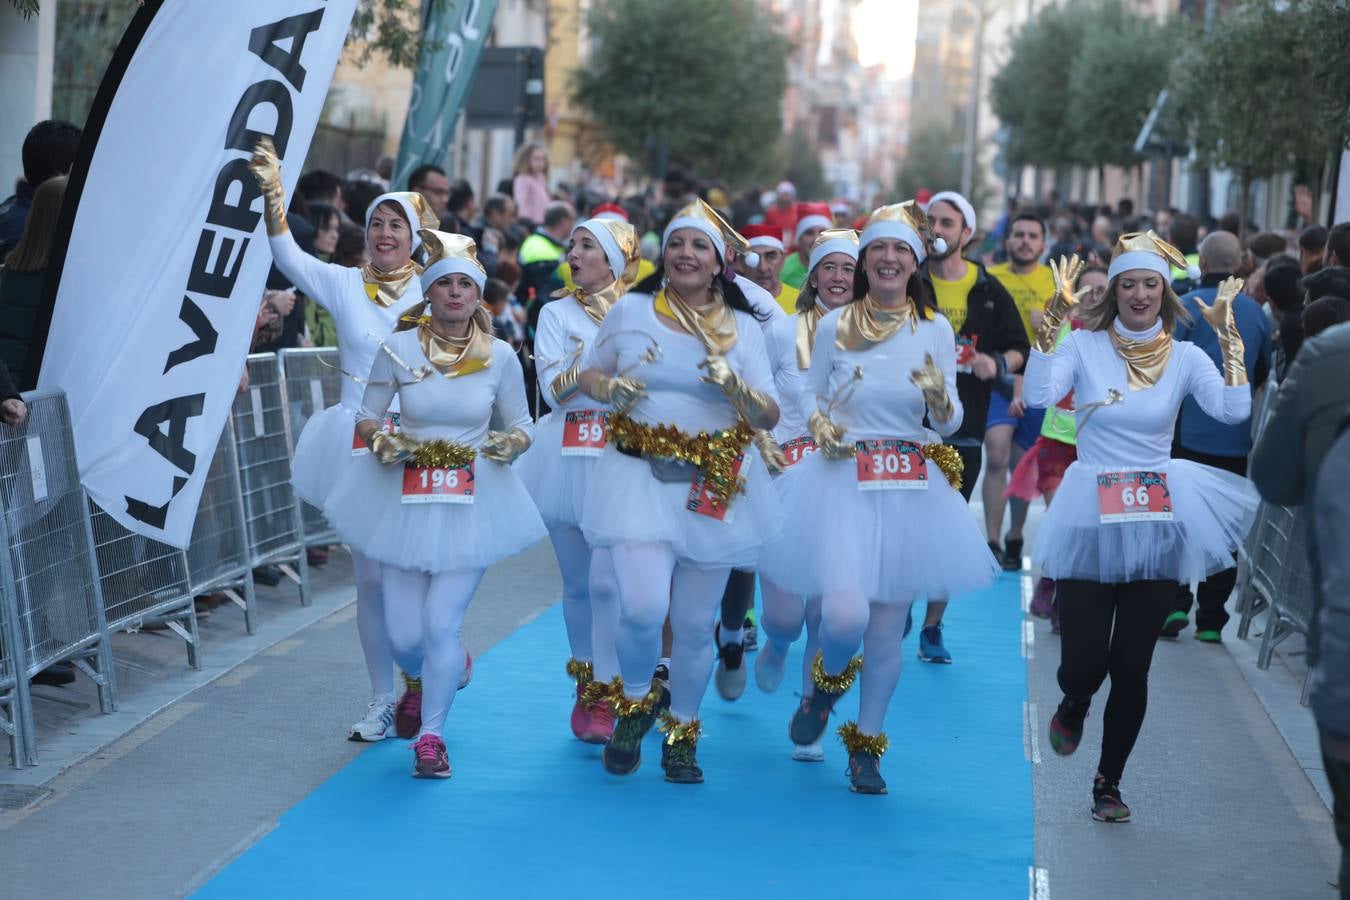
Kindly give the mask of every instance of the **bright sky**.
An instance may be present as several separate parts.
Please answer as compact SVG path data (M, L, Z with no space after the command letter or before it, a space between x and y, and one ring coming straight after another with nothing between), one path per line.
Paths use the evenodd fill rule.
M860 62L865 66L885 61L890 77L906 77L913 69L915 35L917 24L918 0L862 0L855 14L854 33L859 51Z

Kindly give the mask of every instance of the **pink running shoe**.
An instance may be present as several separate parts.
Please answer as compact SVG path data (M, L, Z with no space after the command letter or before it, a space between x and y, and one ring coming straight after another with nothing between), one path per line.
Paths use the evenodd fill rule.
M1055 583L1052 579L1041 577L1037 582L1029 606L1029 612L1033 617L1045 619L1050 617L1053 611L1053 604L1055 588Z
M473 659L470 653L465 648L465 668L462 674L458 685L457 690L461 690L469 686L473 676Z
M590 743L594 743L587 738L591 731L592 718L590 709L583 702L583 696L586 686L581 683L576 683L576 697L570 718L570 724L574 735L577 739Z
M611 737L614 729L614 721L613 710L607 700L599 700L587 708L589 715L589 724L587 729L583 734L578 735L583 742L602 745L607 744Z
M422 684L420 678L412 678L404 674L406 689L396 705L394 722L395 733L399 738L412 739L421 728L422 716Z
M446 747L442 739L434 734L423 734L412 746L415 758L413 778L449 778L452 774Z

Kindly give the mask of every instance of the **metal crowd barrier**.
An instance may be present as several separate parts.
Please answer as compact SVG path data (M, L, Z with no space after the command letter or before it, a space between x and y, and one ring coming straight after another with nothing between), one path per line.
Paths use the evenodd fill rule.
M299 437L310 417L340 402L342 382L337 348L303 348L282 350L279 355L290 409L290 449L292 457ZM306 547L339 543L339 538L329 525L320 510L296 497L302 520Z
M274 564L298 586L302 606L310 603L310 594L303 521L291 485L291 444L287 390L281 375L280 364L276 354L251 354L247 360L248 386L236 399L233 414L243 499L252 567Z
M14 766L37 762L37 749L28 679L58 662L71 662L97 684L101 712L110 713L115 709L116 682L109 639L109 630L86 497L79 478L68 406L62 391L41 391L23 395L29 411L26 421L18 428L0 425L0 499L4 503L0 526L8 551L0 555L0 685L8 718L2 729L9 735Z
M252 558L232 419L227 418L208 473L187 553L189 583L194 597L219 591L243 609L247 633L254 634L256 627L256 597L252 574Z

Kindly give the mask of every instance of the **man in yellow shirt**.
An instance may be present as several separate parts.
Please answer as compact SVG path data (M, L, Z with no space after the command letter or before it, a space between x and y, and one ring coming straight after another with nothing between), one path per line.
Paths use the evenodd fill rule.
M740 231L747 240L751 251L758 256L757 265L750 267L746 256L738 254L733 261L733 267L737 272L753 281L772 295L787 315L796 315L796 304L799 293L797 289L782 282L781 273L787 257L784 245L776 226L759 224L747 226Z
M984 478L982 491L988 540L993 544L1002 544L1001 564L1006 571L1020 571L1023 543L1023 530L1030 506L1024 500L1010 499L1012 513L1007 536L1001 539L1005 503L1004 496L1010 472L1039 436L1045 411L1026 408L1022 398L1022 377L1014 375L1011 398L994 389L991 396L984 440ZM1043 222L1032 213L1020 213L1013 218L1005 244L1008 262L990 267L988 271L999 281L1013 298L1027 334L1032 335L1054 291L1053 278L1049 267L1041 262L1046 246L1046 230Z

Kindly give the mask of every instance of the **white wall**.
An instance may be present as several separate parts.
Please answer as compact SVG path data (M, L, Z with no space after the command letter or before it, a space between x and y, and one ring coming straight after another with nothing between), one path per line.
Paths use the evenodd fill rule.
M15 181L22 173L21 148L25 136L35 123L50 117L56 16L56 0L43 0L38 14L26 21L8 5L0 9L0 107L0 200L12 193Z

